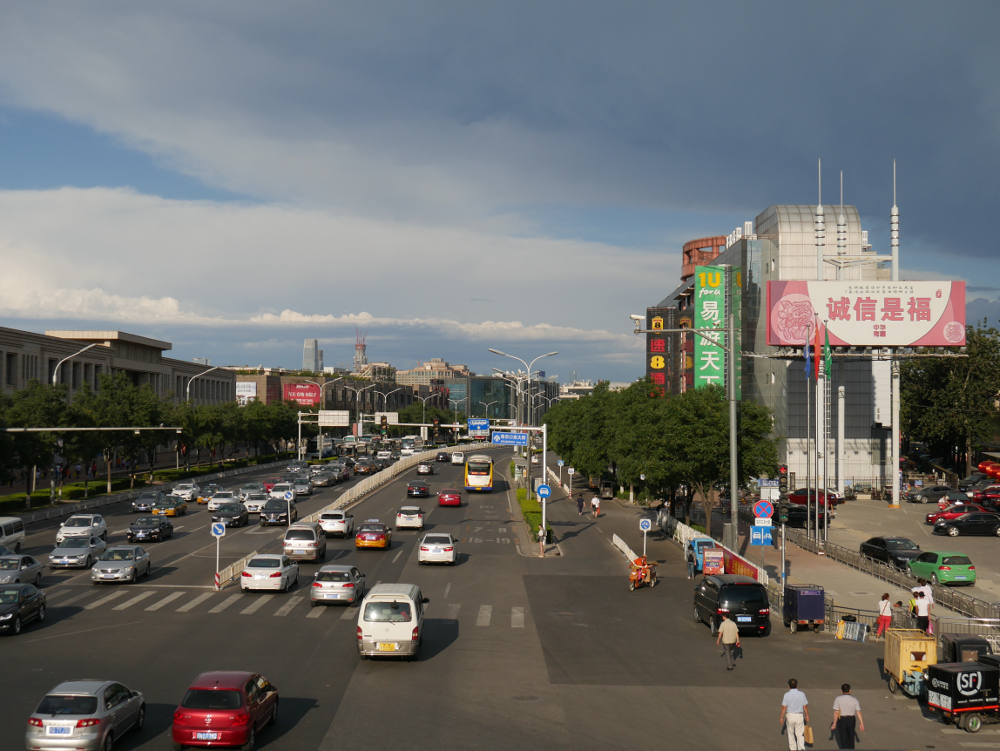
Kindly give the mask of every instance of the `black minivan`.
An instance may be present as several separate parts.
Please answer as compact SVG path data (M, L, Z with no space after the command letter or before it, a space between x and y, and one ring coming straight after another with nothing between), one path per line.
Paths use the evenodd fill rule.
M751 577L742 575L724 574L707 576L697 585L694 594L694 606L693 613L695 621L708 623L713 635L717 633L724 611L735 622L741 633L752 633L761 636L768 636L771 630L769 601L766 587Z

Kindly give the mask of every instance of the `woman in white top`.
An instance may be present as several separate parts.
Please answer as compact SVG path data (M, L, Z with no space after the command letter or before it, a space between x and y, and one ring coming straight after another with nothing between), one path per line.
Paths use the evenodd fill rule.
M879 609L879 613L877 622L878 626L876 638L882 637L884 633L890 626L892 619L892 607L889 593L884 593L878 605Z

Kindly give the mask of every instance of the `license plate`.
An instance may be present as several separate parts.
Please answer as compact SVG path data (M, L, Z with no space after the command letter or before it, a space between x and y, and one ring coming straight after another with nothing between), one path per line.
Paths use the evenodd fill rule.
M295 555L303 555L307 554L307 550L303 549L296 549L294 552Z
M103 573L102 578L107 579L111 579L116 578L116 574L104 574Z
M957 579L958 580L964 580L968 577L964 576L954 576L953 578Z
M195 736L197 740L215 740L219 737L217 732L196 732Z
M393 642L388 643L386 642L378 642L377 647L378 651L383 652L392 652L397 651L397 644Z
M47 735L67 735L71 734L71 728L67 726L47 726Z
M751 622L752 619L751 616L737 616L737 622Z

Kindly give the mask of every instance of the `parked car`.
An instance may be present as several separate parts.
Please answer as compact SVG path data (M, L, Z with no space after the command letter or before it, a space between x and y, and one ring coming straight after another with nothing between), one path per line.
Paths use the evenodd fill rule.
M264 504L259 514L259 526L280 525L285 525L298 520L298 513L296 505L294 501L277 500L272 497ZM289 520L289 509L291 514L291 520Z
M733 620L741 633L753 633L763 636L769 635L771 630L769 601L766 587L751 577L741 575L724 574L707 576L695 587L693 612L695 621L708 623L713 635L717 633L721 620L721 613L727 612Z
M811 505L819 500L824 502L820 503L824 508L828 506L835 506L839 501L837 494L832 491L828 491L824 492L816 489L800 488L788 493L787 498L788 503L796 505ZM831 509L831 520L833 517L833 513Z
M957 486L959 490L964 492L969 490L971 486L987 478L986 474L979 472L974 472L969 475L958 482Z
M131 511L141 513L150 513L154 505L161 504L165 497L163 493L159 491L142 491L131 501Z
M950 520L967 513L974 512L990 513L990 510L978 504L962 502L950 505L943 510L939 510L935 512L928 513L925 518L927 524L932 525L941 520Z
M242 591L267 590L287 591L298 582L299 564L284 554L259 554L250 559L241 573L240 584Z
M930 503L937 502L941 497L950 492L959 492L947 485L933 485L931 486L915 488L913 492L913 502L918 503Z
M334 602L341 602L352 604L359 601L364 596L366 589L366 582L365 575L358 570L356 566L329 564L321 567L315 574L310 589L310 600L312 606Z
M894 566L901 570L906 570L910 562L918 557L922 552L917 544L908 538L902 537L872 537L860 545L860 553L865 556Z
M207 511L212 512L217 510L222 506L226 504L230 504L238 500L237 492L231 490L219 489L212 495L207 504Z
M327 511L320 514L319 524L327 536L335 536L348 537L352 535L354 531L354 516L343 511Z
M422 508L417 506L402 506L396 514L395 523L396 529L408 528L415 529L422 529L424 525L424 513Z
M171 737L175 748L228 746L255 749L257 736L266 726L276 723L279 701L278 689L259 673L240 671L214 671L200 674L192 682L173 714Z
M373 548L388 549L391 545L391 531L387 526L376 519L370 519L360 524L355 535L355 548Z
M426 483L414 481L409 483L407 487L407 497L427 497L431 494L429 488Z
M144 725L146 708L143 694L119 682L104 680L74 680L60 683L44 696L28 719L25 741L26 749L82 749L97 751L106 751L130 730L140 731Z
M995 508L1000 504L1000 485L992 483L974 487L967 495L969 500L982 504L988 504Z
M965 553L950 551L926 551L909 563L910 572L917 577L927 579L933 584L960 584L973 585L976 580L976 570L969 557Z
M820 506L818 509L809 507L802 505L788 505L788 518L787 525L791 527L797 527L806 528L807 522L816 523L818 514L818 525L823 528L826 523L826 510L824 506Z
M126 533L127 541L131 543L138 542L160 542L173 536L173 524L161 516L145 516L137 519L130 524Z
M439 490L438 497L438 506L461 506L461 494L459 490L451 488Z
M934 534L946 534L953 537L961 535L979 535L1000 536L1000 515L988 512L970 512L951 519L945 519L935 522L933 529Z
M91 580L93 584L121 582L135 583L139 577L149 576L151 568L150 556L142 547L134 545L116 545L108 548L98 559L91 569Z
M63 542L56 545L49 555L49 568L89 568L93 562L106 548L106 543L101 538L95 536L66 538Z
M211 516L212 522L221 522L228 527L236 527L249 525L249 513L244 504L235 500L232 502L223 504L217 508Z
M937 506L939 510L943 510L949 506L961 503L967 503L971 500L966 493L955 490L951 490L944 494L937 499ZM988 503L987 497L981 496L976 501L980 503Z
M431 563L447 563L454 566L457 558L456 547L456 539L447 533L427 533L421 540L418 547L418 564Z
M56 535L56 542L61 543L67 538L73 536L97 536L105 540L107 539L107 526L102 514L74 514L62 523Z
M0 586L0 632L15 635L20 633L24 624L36 620L40 622L46 618L46 595L33 584L19 583Z
M0 584L33 583L36 587L41 585L43 574L43 564L32 556L23 554L0 556Z

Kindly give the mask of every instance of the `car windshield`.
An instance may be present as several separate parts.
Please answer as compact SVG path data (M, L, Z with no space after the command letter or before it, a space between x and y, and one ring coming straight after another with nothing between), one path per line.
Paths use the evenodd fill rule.
M91 520L86 517L71 517L62 525L65 527L87 527L91 525Z
M310 530L306 529L296 530L293 529L288 531L285 536L285 540L314 540L314 533Z
M905 538L886 538L886 547L895 550L919 550L918 546L910 540Z
M19 591L16 589L6 589L4 590L0 590L0 604L13 604L18 602L19 596Z
M350 581L350 576L348 572L340 571L318 571L315 577L316 581L327 582L343 582Z
M91 696L47 695L42 700L36 710L36 714L45 715L93 715L97 709L97 698Z
M359 533L382 533L384 528L380 525L362 525L359 529Z
M135 552L131 549L111 549L101 555L100 560L105 561L123 561L134 560L135 556Z
M240 513L242 510L242 505L235 503L228 503L222 505L219 510L223 512L232 513Z
M224 690L196 689L189 689L181 702L181 707L192 709L233 710L241 707L242 699L239 691L230 689Z
M434 535L425 537L424 542L427 544L451 544L451 539L446 535Z
M759 586L736 586L724 589L722 593L721 598L724 607L731 607L738 604L760 603L766 605L767 601L766 593Z
M155 527L159 526L160 522L156 517L141 517L135 521L134 525L138 527Z
M264 511L269 512L282 512L287 511L286 502L275 499L269 499L264 506Z
M0 558L0 570L18 570L20 563L20 559L16 558Z
M488 475L490 470L490 464L486 462L474 462L470 460L467 464L467 467L469 474L480 475Z
M971 561L967 556L961 555L948 555L942 557L941 563L944 565L953 565L957 566L964 565L971 565Z
M252 559L248 564L248 568L280 568L280 560L273 558L258 558L256 559Z
M138 496L138 500L142 501L143 500L154 500L158 497L156 493L147 492L143 492Z
M248 500L256 501L260 501L267 500L268 496L262 493L252 493L248 496Z
M389 602L371 602L366 605L364 615L364 621L369 622L407 622L411 620L411 611L409 603Z
M72 549L89 547L90 543L89 539L85 537L79 537L75 538L69 538L57 547L64 548L68 548Z
M214 494L213 498L217 500L223 500L234 497L233 491L219 491Z

